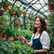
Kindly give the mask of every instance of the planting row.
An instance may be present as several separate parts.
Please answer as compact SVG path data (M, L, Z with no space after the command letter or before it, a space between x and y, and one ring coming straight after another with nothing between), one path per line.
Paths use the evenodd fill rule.
M14 42L15 43L13 43L9 41L5 41L7 40L3 38L0 38L0 54L35 54L35 53L32 48L25 44L23 46L23 42L19 40Z

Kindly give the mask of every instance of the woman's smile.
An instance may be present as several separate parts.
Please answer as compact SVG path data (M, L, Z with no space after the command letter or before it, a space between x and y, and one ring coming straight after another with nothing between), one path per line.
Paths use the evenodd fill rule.
M34 27L41 27L41 23L39 18L37 18L34 23Z

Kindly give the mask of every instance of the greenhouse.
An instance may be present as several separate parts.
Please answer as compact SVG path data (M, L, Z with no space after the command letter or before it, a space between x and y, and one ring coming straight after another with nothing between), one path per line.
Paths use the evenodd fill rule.
M0 54L54 54L54 0L0 0Z

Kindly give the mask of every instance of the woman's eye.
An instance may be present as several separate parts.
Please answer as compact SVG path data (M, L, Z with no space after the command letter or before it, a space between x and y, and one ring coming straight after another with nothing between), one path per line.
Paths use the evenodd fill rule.
M38 19L37 22L40 22Z

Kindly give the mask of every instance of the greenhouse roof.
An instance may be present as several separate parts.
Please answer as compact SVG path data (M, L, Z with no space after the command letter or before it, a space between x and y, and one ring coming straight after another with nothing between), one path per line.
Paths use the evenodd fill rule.
M37 14L47 17L50 12L49 13L48 6L48 0L19 0L14 4L20 7L26 7L27 10L29 14L33 14L36 15L34 14L39 15ZM12 0L8 0L13 3L14 3L15 0L14 1Z

